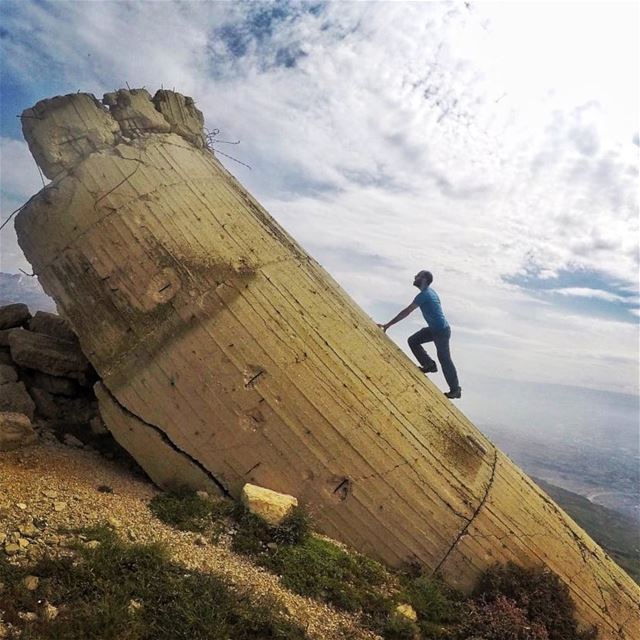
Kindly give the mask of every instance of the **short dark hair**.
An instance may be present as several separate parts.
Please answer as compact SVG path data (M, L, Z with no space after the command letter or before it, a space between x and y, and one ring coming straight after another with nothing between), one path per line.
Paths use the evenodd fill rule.
M431 272L426 270L424 270L420 272L423 277L426 278L427 282L427 286L429 286L433 281L433 276Z

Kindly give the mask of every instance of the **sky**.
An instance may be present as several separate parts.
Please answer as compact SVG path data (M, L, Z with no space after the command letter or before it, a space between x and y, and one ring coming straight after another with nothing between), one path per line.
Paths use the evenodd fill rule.
M638 171L639 167L639 4L631 2L272 2L153 2L1 0L1 191L2 221L43 184L20 133L18 114L41 98L80 91L101 95L120 87L173 88L193 97L219 139L240 143L215 145L249 167L219 155L222 162L376 322L386 322L414 298L413 274L429 269L452 329L451 351L463 385L490 373L492 380L531 381L638 395L639 323ZM28 268L10 223L0 234L0 270L13 273ZM406 351L406 338L425 324L418 311L387 332ZM446 390L440 373L432 379Z

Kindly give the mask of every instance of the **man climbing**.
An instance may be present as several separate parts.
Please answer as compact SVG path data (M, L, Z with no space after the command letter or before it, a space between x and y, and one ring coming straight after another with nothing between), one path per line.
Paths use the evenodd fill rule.
M428 271L422 270L414 278L413 285L420 289L420 293L415 297L412 303L386 324L377 324L385 332L391 326L402 320L419 307L426 321L428 326L409 337L408 343L414 355L420 364L420 370L426 373L437 372L437 366L434 360L430 358L422 346L423 343L434 341L436 347L437 355L446 381L451 389L444 395L451 399L461 398L461 391L456 370L451 358L449 344L451 333L450 327L444 315L438 295L430 286L433 280L433 275Z

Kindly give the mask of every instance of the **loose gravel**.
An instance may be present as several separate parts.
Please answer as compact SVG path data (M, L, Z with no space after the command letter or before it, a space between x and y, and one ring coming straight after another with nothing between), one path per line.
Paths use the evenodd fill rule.
M325 605L289 592L281 586L278 578L229 550L229 535L221 535L218 545L206 540L199 534L175 530L156 519L149 510L148 503L159 491L150 481L118 462L109 460L91 450L72 448L55 441L46 441L24 449L0 454L0 553L6 553L17 563L23 558L36 558L45 552L64 554L74 537L66 530L95 525L107 522L124 540L140 542L161 542L166 546L173 560L189 568L209 572L224 579L233 588L257 603L275 599L307 632L310 638L321 640L362 640L379 638L359 625L356 618L337 611Z

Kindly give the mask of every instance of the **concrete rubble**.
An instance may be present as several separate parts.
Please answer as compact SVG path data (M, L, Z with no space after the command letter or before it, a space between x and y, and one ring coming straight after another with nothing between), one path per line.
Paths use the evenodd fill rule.
M80 346L101 378L94 388L108 429L161 487L179 481L201 490L239 497L246 482L298 497L323 532L389 564L418 563L464 591L472 588L479 573L492 563L512 560L523 565L547 564L569 587L582 623L599 625L602 638L640 638L638 586L507 457L494 447L417 369L335 282L266 212L206 148L201 115L189 98L163 90L152 97L144 90L120 90L100 101L88 94L74 94L41 101L22 115L23 132L34 157L51 182L15 217L19 243L43 286L79 338ZM40 337L33 341L10 334L9 347L28 363L30 345L42 349L54 363L55 348Z
M77 338L66 321L58 315L39 311L33 317L26 305L13 304L0 307L0 351L6 356L0 366L0 452L34 443L40 430L58 431L62 439L66 431L78 430L92 432L88 426L92 421L99 428L98 404L92 387L97 379L95 372L81 350Z

